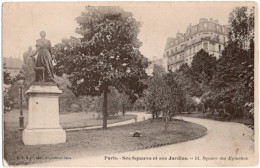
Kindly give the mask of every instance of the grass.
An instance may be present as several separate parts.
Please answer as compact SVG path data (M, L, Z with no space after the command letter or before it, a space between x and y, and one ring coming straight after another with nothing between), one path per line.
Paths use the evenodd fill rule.
M52 161L54 159L75 158L93 156L98 155L115 153L121 151L130 151L135 150L138 148L142 148L149 147L154 145L177 142L181 142L189 139L193 139L205 135L207 130L206 128L197 124L187 122L178 120L169 121L168 133L164 131L164 125L163 121L158 119L154 120L149 120L117 127L112 127L107 130L99 129L67 132L67 142L63 144L49 145L44 145L24 146L21 138L22 134L15 128L10 126L5 128L4 137L4 157L10 165L26 165L35 163ZM129 133L134 131L140 131L143 135L140 137L132 137Z
M69 120L71 121L64 120L61 122L61 126L66 129L67 128L74 128L85 127L98 126L103 124L103 120L102 118L98 119L94 118L89 118L87 119L83 117L79 118L75 118L77 119L75 121ZM109 124L120 122L128 120L133 119L137 116L133 115L126 115L124 116L109 116L107 122Z
M181 114L177 114L177 116L183 116L190 117L199 118L206 119L210 119L214 120L214 115L213 117L211 113L189 113L191 114L187 113L183 113ZM252 119L243 117L234 117L236 118L232 118L228 121L230 122L241 123L247 125L249 125L255 122Z
M72 113L60 114L60 123L62 127L66 129L67 128L86 127L102 125L102 118L98 119L97 118L98 114L93 112L87 112L89 113L83 112L78 112L76 113ZM5 125L8 126L18 126L19 124L19 115L20 113L18 109L12 109L14 110L4 113L4 117ZM109 116L108 119L108 124L117 123L115 122L120 122L132 119L136 118L135 117L135 115L128 115L126 112L125 116L120 115L116 116ZM24 122L26 125L28 118L28 112L27 110L23 110L24 114Z

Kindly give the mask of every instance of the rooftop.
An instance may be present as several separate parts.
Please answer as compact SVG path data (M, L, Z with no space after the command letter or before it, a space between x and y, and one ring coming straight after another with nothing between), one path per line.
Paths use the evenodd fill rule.
M4 57L3 60L4 65L4 69L21 69L23 64L22 60L18 58L10 58Z
M169 48L170 47L175 46L186 41L189 37L201 32L208 31L212 31L225 35L229 34L227 29L228 29L226 25L220 25L218 22L218 20L213 20L211 17L209 20L205 18L201 18L199 21L199 23L193 26L190 24L187 28L186 32L184 33L177 33L175 38L173 37L167 39L166 47L165 49ZM203 23L208 23L208 26L206 27L204 27Z

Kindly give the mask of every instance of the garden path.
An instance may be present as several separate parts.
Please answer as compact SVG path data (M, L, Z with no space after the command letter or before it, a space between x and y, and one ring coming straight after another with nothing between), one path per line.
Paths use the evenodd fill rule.
M185 117L175 117L178 119L182 119L186 121L196 123L206 127L208 131L207 135L201 138L194 140L176 144L143 150L107 155L107 157L115 157L111 160L105 160L105 156L92 157L58 161L45 163L38 165L31 165L34 166L71 166L75 167L82 166L122 166L176 166L174 165L183 166L231 166L239 164L239 166L257 165L257 161L252 148L253 143L252 138L253 133L251 129L242 124L229 122L224 122L204 119ZM188 162L185 160L169 160L169 156L176 157L184 157L193 162ZM233 157L248 159L246 160L238 160L230 161L228 157ZM132 157L140 157L148 159L144 161L137 161ZM228 160L220 160L221 156L226 158ZM157 160L150 161L149 158L153 159L157 156ZM162 158L167 156L167 160L158 160ZM194 160L198 156L200 160ZM206 158L211 158L211 160L206 160ZM130 158L126 160L128 156Z

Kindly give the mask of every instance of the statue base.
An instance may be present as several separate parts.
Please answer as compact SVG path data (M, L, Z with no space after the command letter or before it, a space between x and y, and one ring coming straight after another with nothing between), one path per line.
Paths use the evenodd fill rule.
M29 89L26 93L29 97L28 121L28 123L25 130L23 131L22 136L23 143L26 145L54 144L62 143L66 143L66 132L62 128L59 123L59 95L63 92L59 89L55 83L51 84L38 84L34 83Z

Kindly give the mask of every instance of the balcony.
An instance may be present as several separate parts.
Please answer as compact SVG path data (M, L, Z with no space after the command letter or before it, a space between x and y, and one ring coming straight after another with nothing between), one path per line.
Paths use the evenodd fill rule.
M225 43L223 39L221 39L218 37L212 37L209 36L205 37L197 38L193 40L187 41L187 46L189 46L197 43L203 41L209 41L213 42L220 43L224 44Z
M176 64L180 62L184 61L184 58L180 58L174 59L176 58L171 59L171 57L168 61L168 63L169 65L174 64Z

